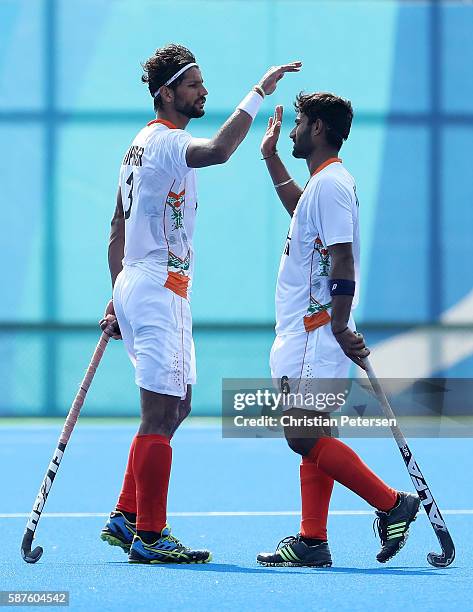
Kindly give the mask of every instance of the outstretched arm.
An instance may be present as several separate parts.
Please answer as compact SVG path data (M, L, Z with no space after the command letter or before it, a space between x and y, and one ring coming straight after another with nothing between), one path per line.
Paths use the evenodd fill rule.
M282 66L273 67L267 71L258 84L240 104L236 110L226 121L214 137L208 140L196 139L189 144L186 155L186 162L189 167L197 168L219 164L226 162L242 142L246 135L265 95L270 95L275 91L278 81L288 72L298 72L302 66L302 62L293 62Z
M277 143L279 138L282 121L283 111L283 106L276 106L275 111L273 116L269 118L267 129L261 144L261 152L274 185L277 193L281 201L288 212L292 216L302 192L302 190L290 176L284 164L277 154Z

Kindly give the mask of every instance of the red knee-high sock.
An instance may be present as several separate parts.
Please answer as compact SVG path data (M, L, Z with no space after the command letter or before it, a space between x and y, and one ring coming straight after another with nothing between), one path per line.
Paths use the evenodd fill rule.
M300 467L301 497L302 502L301 525L301 535L308 538L315 539L327 540L327 521L329 505L334 483L334 480L317 467L316 463L309 457L303 457Z
M168 437L156 434L137 435L133 459L133 469L136 485L137 511L137 530L160 532L166 525L167 496L172 460L172 451Z
M319 469L363 498L372 506L383 511L388 511L393 508L397 500L397 492L382 481L361 459L352 449L338 439L330 438L320 438L310 452L309 456L316 464Z
M134 452L137 436L135 436L131 444L129 454L128 460L121 492L118 501L116 508L123 511L136 514L136 485L133 473L133 460Z

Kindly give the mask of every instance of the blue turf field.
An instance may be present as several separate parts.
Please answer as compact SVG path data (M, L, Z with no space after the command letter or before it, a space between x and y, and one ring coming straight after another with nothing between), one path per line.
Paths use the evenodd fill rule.
M457 547L457 559L451 568L436 570L426 563L426 553L436 548L436 541L427 519L422 515L413 526L407 546L385 567L375 562L378 543L372 532L372 514L349 514L356 510L369 511L369 507L352 493L336 485L330 509L347 513L330 515L329 536L334 562L332 569L261 568L254 562L256 552L272 549L282 537L298 531L299 519L296 515L248 516L248 512L283 512L299 510L298 461L281 440L222 440L218 427L189 426L180 430L173 441L174 459L169 501L170 519L174 533L186 543L211 548L215 562L205 566L129 566L124 553L101 542L98 535L105 519L99 516L42 517L36 541L46 548L43 557L37 565L27 565L20 558L19 547L27 518L7 515L29 512L61 429L59 424L0 427L0 457L2 468L0 589L69 590L72 610L289 610L403 610L434 610L471 609L473 495L471 488L473 462L470 440L413 440L412 449L442 509L463 511L445 515ZM84 421L76 427L46 506L46 513L107 513L115 503L134 426L122 424L91 424ZM393 440L349 440L362 457L394 487L411 490L410 481ZM243 514L211 517L197 514L217 511ZM178 516L185 511L195 516Z

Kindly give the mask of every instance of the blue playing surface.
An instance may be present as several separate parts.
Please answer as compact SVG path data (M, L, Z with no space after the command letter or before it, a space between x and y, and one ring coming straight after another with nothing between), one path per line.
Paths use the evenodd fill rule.
M106 518L99 516L43 516L36 541L45 548L44 556L35 566L22 562L19 550L26 518L7 515L29 512L56 443L61 425L17 425L0 428L0 456L2 465L0 590L70 590L70 608L77 610L304 610L390 611L471 609L473 493L470 486L473 463L470 440L412 440L411 448L441 508L448 511L445 516L457 548L457 559L449 569L434 569L426 562L426 553L439 548L430 524L422 513L412 527L407 545L387 566L378 565L375 558L379 545L372 532L373 515L352 513L371 510L363 500L336 484L330 510L346 512L329 517L329 539L335 565L331 569L261 568L254 559L258 551L274 549L280 539L299 530L298 515L250 516L248 512L284 512L300 510L298 459L281 440L223 440L218 426L188 426L179 430L173 442L174 457L169 498L170 519L174 533L188 545L212 549L214 560L210 565L182 566L128 566L125 553L102 542L98 536ZM114 506L121 483L129 445L136 427L128 424L92 424L85 422L78 424L66 452L44 512L67 514L108 513ZM389 439L347 441L393 487L409 491L413 488L393 439ZM226 516L197 515L205 512L234 513ZM185 511L195 516L178 516Z

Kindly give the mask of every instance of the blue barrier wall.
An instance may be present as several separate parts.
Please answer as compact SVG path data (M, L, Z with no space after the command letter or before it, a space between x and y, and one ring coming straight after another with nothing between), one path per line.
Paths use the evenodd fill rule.
M415 324L472 325L473 315L448 313L467 298L472 288L473 182L469 152L473 134L473 6L461 2L319 1L262 0L238 1L3 0L0 4L0 140L3 157L0 172L3 220L0 231L4 286L0 303L0 414L61 414L67 409L97 336L92 326L100 316L110 293L106 254L109 221L113 212L119 163L134 134L153 116L151 99L140 81L140 64L159 46L174 40L191 47L201 67L209 93L206 116L189 124L195 136L211 136L269 65L302 58L304 70L283 80L276 94L267 99L245 142L226 165L199 171L199 209L196 238L197 263L193 301L199 376L193 412L204 414L218 411L221 376L267 376L274 314L273 297L277 268L289 220L275 195L259 154L259 143L275 103L285 105L285 117L279 149L293 175L304 185L308 175L304 163L292 158L288 134L294 119L292 103L298 90L329 90L352 99L356 114L350 138L341 155L357 181L362 223L362 291L357 316L373 345L386 340ZM88 414L126 414L136 412L137 400L131 368L120 344L110 348L87 405ZM447 363L449 372L470 375L473 361L467 348Z

